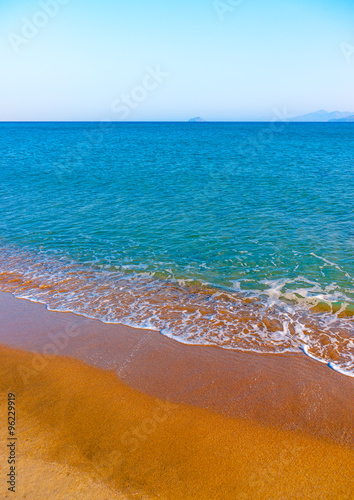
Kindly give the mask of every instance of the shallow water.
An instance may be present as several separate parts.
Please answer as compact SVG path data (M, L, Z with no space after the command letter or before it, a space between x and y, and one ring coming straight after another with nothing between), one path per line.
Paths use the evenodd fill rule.
M178 123L58 124L0 124L0 289L43 302L53 309L73 311L103 320L156 329L180 341L264 352L303 351L348 374L354 374L354 160L354 127L350 124L190 124Z

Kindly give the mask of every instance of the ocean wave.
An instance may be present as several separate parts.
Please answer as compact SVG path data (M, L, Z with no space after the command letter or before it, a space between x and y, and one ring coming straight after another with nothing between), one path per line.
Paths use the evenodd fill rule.
M0 290L12 293L16 296L43 303L51 310L73 312L108 323L119 323L134 327L154 329L165 335L183 343L218 346L222 348L266 353L303 352L314 359L345 375L354 376L354 310L351 298L333 284L323 289L320 284L301 276L291 280L262 280L260 289L244 291L239 282L235 282L232 290L189 280L164 280L146 271L146 266L128 266L124 269L100 269L97 264L81 264L63 257L48 256L45 252L36 252L10 247L0 248Z

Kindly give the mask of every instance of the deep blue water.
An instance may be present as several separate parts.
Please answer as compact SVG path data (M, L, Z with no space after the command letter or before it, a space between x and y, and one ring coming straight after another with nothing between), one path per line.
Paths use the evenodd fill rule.
M52 308L73 310L105 320L155 328L182 341L198 343L211 343L226 347L280 352L305 346L317 358L334 362L344 370L353 369L354 325L354 128L353 124L141 123L96 124L82 123L2 124L0 130L0 269L3 273L1 287L17 294L45 302ZM19 281L10 283L15 274Z

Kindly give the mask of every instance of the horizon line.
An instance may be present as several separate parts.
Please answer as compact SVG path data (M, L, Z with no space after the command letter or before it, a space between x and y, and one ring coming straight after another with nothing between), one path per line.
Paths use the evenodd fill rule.
M300 121L295 118L290 120L209 120L198 121L182 120L137 120L133 121L107 120L0 120L0 124L8 124L12 123L16 124L25 123L95 123L126 124L151 123L184 123L200 125L215 123L290 123L296 124L298 123L323 124L354 123L354 122L343 122L335 120L325 121Z

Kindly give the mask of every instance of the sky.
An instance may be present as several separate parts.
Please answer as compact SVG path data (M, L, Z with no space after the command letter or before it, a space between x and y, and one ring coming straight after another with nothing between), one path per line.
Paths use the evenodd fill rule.
M0 0L0 121L108 120L126 121L184 121L199 115L208 121L267 120L279 116L295 116L322 109L354 112L354 4L353 0L53 0Z

